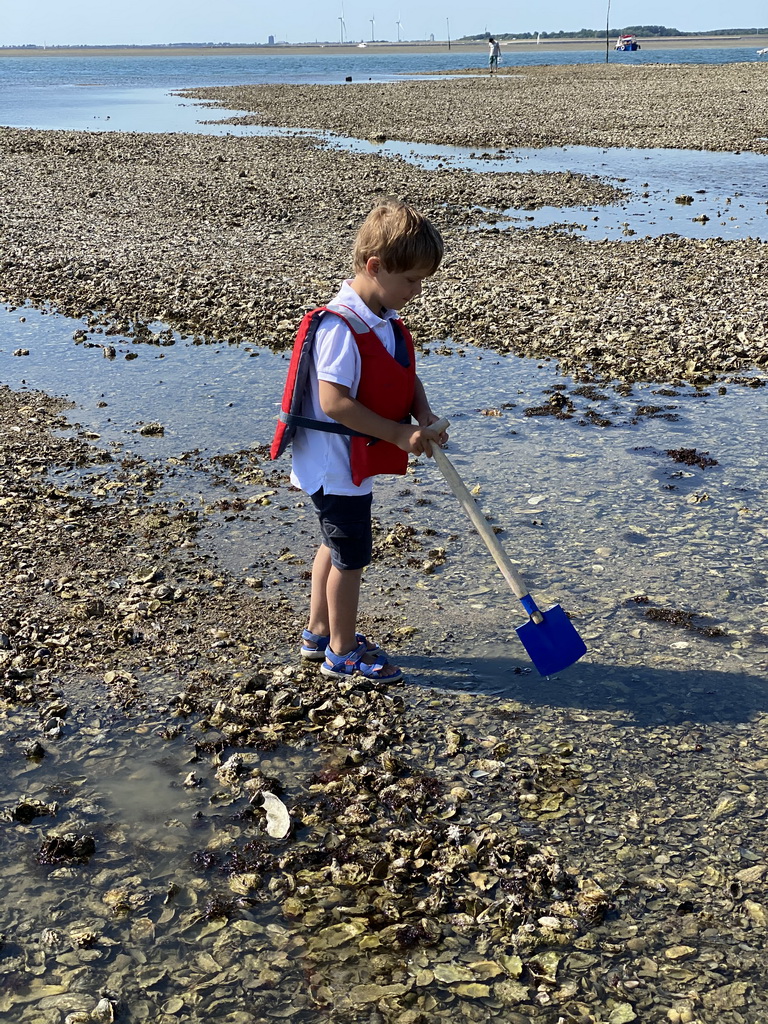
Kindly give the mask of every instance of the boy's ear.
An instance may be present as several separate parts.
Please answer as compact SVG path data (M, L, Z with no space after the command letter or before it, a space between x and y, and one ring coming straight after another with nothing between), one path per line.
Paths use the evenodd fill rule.
M367 259L365 267L368 274L373 277L377 276L381 267L381 262L379 256L372 256Z

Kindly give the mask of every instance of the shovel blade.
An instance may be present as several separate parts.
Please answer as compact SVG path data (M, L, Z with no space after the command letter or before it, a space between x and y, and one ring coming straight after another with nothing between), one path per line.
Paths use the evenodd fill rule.
M543 622L538 624L530 620L515 629L532 662L542 676L553 675L572 665L586 653L586 645L560 605L555 605L543 613Z

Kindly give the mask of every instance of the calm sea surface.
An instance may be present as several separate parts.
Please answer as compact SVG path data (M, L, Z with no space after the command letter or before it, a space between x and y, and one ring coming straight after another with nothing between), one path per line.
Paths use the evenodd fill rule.
M486 64L486 47L482 45L475 54L465 52L372 54L354 51L344 55L247 55L235 54L159 56L99 55L84 57L56 55L0 58L0 125L73 129L87 127L95 108L106 98L120 105L141 103L137 91L263 82L318 83L342 82L350 75L354 81L386 81L400 76L417 77L425 72L456 71ZM611 62L626 64L694 63L718 64L759 60L754 45L736 48L668 49L646 49L633 53L609 53ZM606 58L601 50L545 50L504 55L505 66L517 66L600 63ZM175 130L185 130L183 123Z

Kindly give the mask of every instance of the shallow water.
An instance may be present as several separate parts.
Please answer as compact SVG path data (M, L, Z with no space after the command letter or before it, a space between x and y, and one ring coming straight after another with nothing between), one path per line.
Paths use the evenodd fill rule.
M198 447L218 449L217 437L223 440L222 450L236 450L254 441L254 423L261 426L271 418L275 392L250 390L254 376L276 382L288 366L285 357L253 346L198 345L186 341L165 348L133 343L124 339L87 334L92 345L99 340L116 348L116 358L105 358L101 346L87 347L72 340L72 334L83 326L77 321L28 309L0 313L0 380L15 388L21 385L54 393L72 395L79 408L70 414L83 430L97 432L104 443L128 451L135 447L151 457L170 457ZM140 426L161 417L167 429L163 437L140 437ZM251 361L273 365L272 369L254 371ZM29 348L29 356L13 357L11 353L18 348Z
M515 152L514 161L518 169L541 171L564 169L588 175L595 174L634 194L630 200L619 204L619 212L586 209L584 213L594 215L579 232L584 237L630 237L625 228L637 235L654 237L674 232L686 237L768 238L768 156L751 153L720 153L692 150L650 149L596 149L588 147L568 147L542 151L524 150ZM582 221L577 211L533 211L533 226L543 226L564 217L573 224ZM682 205L674 200L683 195L691 196L693 203ZM706 224L693 219L703 215L711 218Z
M610 206L572 207L545 207L535 210L505 210L509 226L528 228L556 225L582 238L624 240L673 234L694 238L768 238L768 156L752 153L721 153L695 150L608 148L578 146L486 151L479 149L389 141L381 144L351 139L336 140L327 135L328 144L353 151L404 159L426 168L449 167L481 173L569 172L598 177L631 194L630 198ZM675 201L680 196L689 196L691 201L684 204ZM503 219L492 223L503 230L507 223Z
M585 689L602 701L601 680L609 668L621 677L668 672L735 672L760 675L766 667L764 568L760 553L767 539L764 424L768 408L768 390L734 386L704 391L637 384L627 397L606 386L582 393L550 363L442 346L421 358L420 370L434 407L452 421L450 453L467 485L479 487L478 500L502 532L500 538L544 607L562 602L591 649L586 663L568 672L563 700L579 702ZM71 341L75 322L29 310L0 317L0 376L7 384L69 395L78 405L68 419L118 456L131 452L161 463L195 449L198 461L270 441L286 367L285 357L249 346L195 346L186 341L162 350L112 339L118 354L114 361ZM432 463L421 459L408 479L384 483L376 490L383 523L406 520L437 531L430 545L447 547L449 560L435 574L415 577L392 605L393 621L417 619L425 636L407 656L415 677L429 683L500 692L520 684L510 673L529 664L512 631L523 615ZM287 491L275 505L238 516L210 516L204 537L226 567L245 576L260 548L257 538L268 529L277 547L289 546L308 561L315 541L313 517ZM651 605L699 613L698 625L723 627L729 635L715 639L645 619L645 607L625 602L634 595L647 594ZM206 474L179 466L159 495L203 507L216 491ZM526 409L547 404L555 385L564 386L575 407L572 419L525 415ZM717 466L690 467L671 460L667 450L693 449L717 460ZM139 435L141 423L160 420L166 431L160 438ZM295 597L296 578L266 585ZM264 488L230 481L244 499ZM619 699L633 709L633 688L619 688ZM696 701L698 714L707 714L707 696ZM711 714L722 709L720 698L711 698ZM28 347L30 356L13 357L12 350Z
M174 88L183 86L256 82L326 83L343 81L350 74L355 81L377 80L382 81L404 76L416 76L425 72L460 71L468 67L487 67L487 48L484 41L472 52L445 49L437 52L424 52L415 47L413 52L362 53L353 49L343 55L268 53L242 55L221 49L218 53L199 56L180 53L149 56L101 53L95 49L86 57L62 54L30 54L22 58L0 57L0 111L8 100L25 90L67 86L106 86L120 88L139 86ZM609 61L621 64L721 64L759 61L756 46L745 45L740 47L720 47L656 49L650 46L634 53L609 53ZM534 51L504 52L504 66L562 65L604 63L605 50L558 49L548 46ZM55 96L50 91L45 98L55 104Z

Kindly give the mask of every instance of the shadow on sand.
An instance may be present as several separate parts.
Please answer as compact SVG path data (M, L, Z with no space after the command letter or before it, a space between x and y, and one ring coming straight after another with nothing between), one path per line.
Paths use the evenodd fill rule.
M556 676L543 679L524 658L487 656L453 658L408 658L412 681L438 689L456 689L514 700L533 706L620 712L629 725L642 726L747 722L760 713L768 712L768 681L753 670L735 669L731 672L705 669L651 668L641 665L627 666L578 664Z

